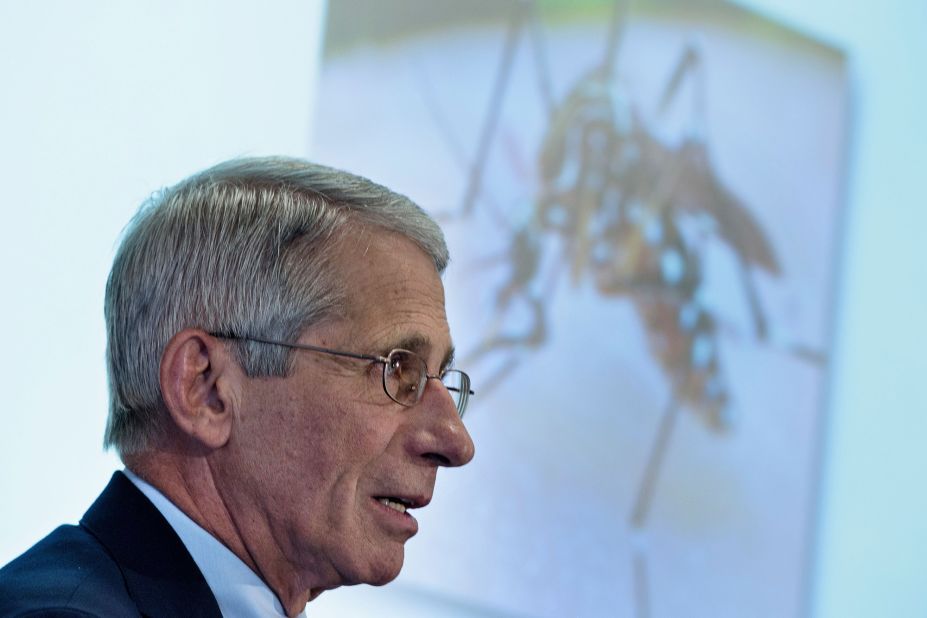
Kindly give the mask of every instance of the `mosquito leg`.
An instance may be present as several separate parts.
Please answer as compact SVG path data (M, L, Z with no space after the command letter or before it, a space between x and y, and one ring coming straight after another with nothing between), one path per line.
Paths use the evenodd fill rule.
M435 126L441 135L444 142L458 167L466 170L469 166L464 147L453 129L452 124L439 102L434 86L424 66L420 63L416 63L414 67L420 86L420 90L424 104Z
M654 443L649 454L648 459L637 494L630 520L631 527L636 530L642 529L646 523L655 488L680 407L678 397L674 394L665 411L661 420Z
M531 11L530 32L537 73L539 90L547 111L549 119L553 117L555 106L555 101L551 79L551 72L548 60L546 43L544 36L537 3L533 1Z
M632 596L634 603L634 614L635 618L647 618L651 615L650 598L650 587L647 554L646 549L639 543L635 543L632 552L631 560L633 589Z
M468 173L470 168L464 148L457 135L452 128L452 124L438 100L434 86L424 68L421 64L417 64L415 68L417 72L424 104L429 114L454 160L455 165L464 173ZM496 224L501 228L510 229L511 225L505 215L504 209L494 197L483 191L481 195L482 204L486 205ZM446 221L454 216L446 211L435 213L435 217L440 221Z
M665 457L680 407L678 397L674 394L663 414L654 443L651 449L638 491L630 521L632 539L632 575L635 618L650 618L650 589L647 554L643 536L655 488Z
M480 384L480 395L484 396L492 392L507 379L510 374L515 370L519 363L519 359L513 355L491 376L485 382Z
M505 43L494 87L491 96L489 108L486 115L475 160L471 168L468 185L461 209L461 214L465 216L470 214L481 191L482 176L486 163L492 140L500 114L506 88L509 81L517 45L527 14L526 2L522 0L518 4L515 14L510 21Z
M619 49L624 35L624 31L628 16L629 10L630 0L615 0L612 19L610 26L604 55L602 64L602 68L604 75L609 76L614 74L616 61Z
M674 99L679 88L683 80L690 72L699 66L699 56L694 46L688 45L682 56L677 63L671 76L661 95L658 109L658 113L662 115Z
M744 288L748 303L754 327L754 332L757 339L766 342L768 335L768 323L757 293L754 280L751 276L749 267L743 259L738 260L742 285Z

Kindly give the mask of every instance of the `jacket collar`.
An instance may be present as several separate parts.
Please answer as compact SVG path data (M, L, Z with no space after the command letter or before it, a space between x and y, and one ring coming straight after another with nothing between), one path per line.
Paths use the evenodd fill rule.
M121 472L116 472L103 492L86 513L80 522L109 552L122 571L128 591L142 614L154 618L178 616L221 618L219 607L202 574L178 536L156 508Z

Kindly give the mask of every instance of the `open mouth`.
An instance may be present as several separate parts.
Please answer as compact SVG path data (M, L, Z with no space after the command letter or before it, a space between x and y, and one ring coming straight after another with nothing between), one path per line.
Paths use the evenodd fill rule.
M376 499L382 504L392 509L404 514L408 508L414 508L415 505L411 502L397 497L377 497Z

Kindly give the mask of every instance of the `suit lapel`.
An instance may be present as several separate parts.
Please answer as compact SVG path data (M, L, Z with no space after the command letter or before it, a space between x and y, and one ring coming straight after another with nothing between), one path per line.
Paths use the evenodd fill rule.
M178 536L156 508L121 472L116 472L103 492L79 522L105 546L121 569L129 592L142 614L156 618L172 616L181 616L222 618L217 603L202 574Z

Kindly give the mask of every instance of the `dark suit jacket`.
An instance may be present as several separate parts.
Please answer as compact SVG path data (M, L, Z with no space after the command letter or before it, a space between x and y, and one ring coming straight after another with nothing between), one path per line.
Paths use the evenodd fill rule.
M0 570L0 617L15 616L82 616L221 617L217 603L200 571L177 535L153 504L122 473L117 472L77 526L67 525L58 528L22 555Z

